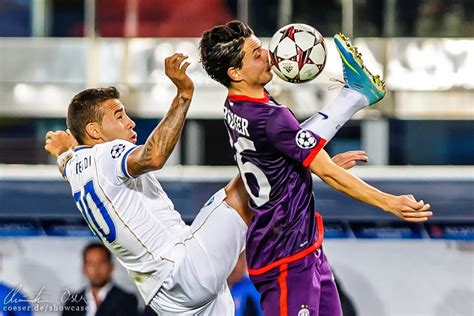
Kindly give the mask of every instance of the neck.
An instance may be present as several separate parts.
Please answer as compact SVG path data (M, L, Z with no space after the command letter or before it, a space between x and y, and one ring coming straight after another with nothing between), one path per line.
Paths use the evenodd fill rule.
M101 289L101 287L92 287L92 291L95 296Z
M94 293L94 294L99 292L100 290L108 285L110 281L106 281L108 282L106 283L102 286L97 286L91 285L92 292Z
M94 140L89 138L87 139L83 142L84 143L77 145L80 146L90 146L92 147L98 144L103 143L105 142L100 139Z
M265 97L264 87L263 86L251 87L245 86L247 87L237 86L230 86L232 87L228 87L228 94L231 95L244 95L248 97L255 98L257 99Z

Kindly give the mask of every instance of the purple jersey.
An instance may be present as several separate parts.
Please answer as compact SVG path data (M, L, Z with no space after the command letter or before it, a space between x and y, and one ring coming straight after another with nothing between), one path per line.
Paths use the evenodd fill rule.
M317 231L311 173L307 168L326 141L310 131L302 128L290 110L270 99L268 95L261 99L254 99L243 96L235 96L229 95L225 103L225 123L230 139L231 145L235 151L235 158L246 189L251 198L250 205L254 213L254 217L248 229L246 249L249 268L257 269L304 250L314 243Z

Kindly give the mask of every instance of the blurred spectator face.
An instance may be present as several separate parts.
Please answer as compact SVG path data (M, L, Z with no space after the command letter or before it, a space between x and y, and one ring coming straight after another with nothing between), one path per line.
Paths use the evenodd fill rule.
M113 264L109 260L107 254L103 249L97 248L89 249L84 256L84 261L83 272L86 277L90 282L92 287L96 287L101 288L111 280L113 269Z

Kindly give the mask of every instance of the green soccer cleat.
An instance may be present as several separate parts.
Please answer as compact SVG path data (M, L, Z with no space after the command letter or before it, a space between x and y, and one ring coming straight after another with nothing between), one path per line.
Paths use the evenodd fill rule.
M352 45L348 37L341 33L339 33L334 36L334 42L343 62L343 67L344 79L347 86L365 95L369 101L370 105L372 105L383 99L386 93L384 81L377 75L373 76L365 66L362 59L362 55L357 50L357 48Z

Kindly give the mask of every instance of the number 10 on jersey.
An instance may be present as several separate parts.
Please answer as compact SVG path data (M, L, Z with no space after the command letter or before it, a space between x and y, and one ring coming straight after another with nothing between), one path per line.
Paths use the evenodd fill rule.
M90 228L97 236L102 238L111 244L116 238L116 228L104 204L97 195L95 191L93 180L89 180L84 187L84 195L82 195L80 191L73 194L74 199L87 223ZM94 214L100 215L102 217L102 221L107 227L108 232L105 232L102 228ZM93 203L89 203L90 200Z

